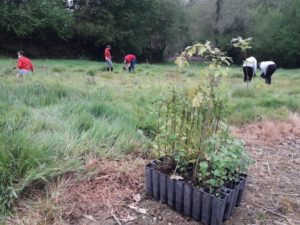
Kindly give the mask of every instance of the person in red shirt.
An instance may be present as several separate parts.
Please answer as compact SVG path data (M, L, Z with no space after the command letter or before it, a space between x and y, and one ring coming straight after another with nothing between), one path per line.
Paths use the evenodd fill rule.
M24 56L24 52L22 51L20 51L17 53L18 55L17 68L19 69L18 74L15 76L19 77L30 73L31 72L32 74L34 69L32 64L31 62L29 58L28 60L28 58Z
M126 55L124 59L125 67L127 71L131 72L135 70L136 60L136 56L133 54L130 54Z
M109 45L107 45L105 49L105 58L107 66L107 71L113 71L112 57L111 54L110 49L111 51L111 46Z

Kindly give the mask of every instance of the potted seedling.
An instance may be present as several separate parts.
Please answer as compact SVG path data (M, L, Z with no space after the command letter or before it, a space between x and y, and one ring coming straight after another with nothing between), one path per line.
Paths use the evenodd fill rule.
M172 88L170 92L162 98L159 104L157 124L159 128L155 141L157 159L145 166L146 178L146 191L155 199L167 204L173 209L208 225L217 225L230 217L235 207L240 204L245 185L246 177L245 172L250 160L244 149L243 142L231 136L229 129L224 122L224 116L227 111L227 98L219 86L221 79L224 75L222 64L229 65L232 60L225 53L214 47L209 41L204 44L196 44L187 48L176 60L177 65L189 65L186 56L197 54L210 60L202 75L206 78L198 85L189 89Z

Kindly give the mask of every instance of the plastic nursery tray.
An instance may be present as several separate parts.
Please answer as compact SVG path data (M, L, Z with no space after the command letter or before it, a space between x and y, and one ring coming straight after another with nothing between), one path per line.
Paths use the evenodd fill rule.
M238 182L234 185L225 184L221 189L221 195L217 197L202 189L194 187L183 181L171 179L168 175L156 169L155 167L158 161L154 159L154 161L145 166L145 178L146 192L155 199L167 205L173 209L207 225L220 225L224 221L230 218L233 212L235 207L240 206L246 183L247 174L240 174Z

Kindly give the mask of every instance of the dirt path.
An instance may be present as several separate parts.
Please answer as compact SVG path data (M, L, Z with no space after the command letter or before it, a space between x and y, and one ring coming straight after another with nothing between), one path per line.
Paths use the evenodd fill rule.
M235 135L245 140L247 150L256 162L250 168L248 173L249 177L243 203L235 212L233 217L227 221L224 225L262 225L282 225L286 224L293 225L300 224L300 120L297 116L286 122L267 121L232 129ZM60 214L64 222L55 224L101 225L126 224L148 225L152 224L161 225L195 225L199 223L180 215L164 205L150 199L144 193L144 166L147 162L146 160L129 158L121 161L107 161L91 159L87 165L88 172L81 181L71 181L56 203L61 207Z

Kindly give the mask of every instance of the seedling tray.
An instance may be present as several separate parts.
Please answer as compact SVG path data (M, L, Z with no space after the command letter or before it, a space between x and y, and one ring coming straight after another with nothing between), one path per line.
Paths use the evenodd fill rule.
M211 193L207 190L192 186L192 185L185 181L171 179L169 175L158 170L156 167L158 161L156 160L145 166L145 184L146 192L156 200L168 205L171 208L206 225L221 225L223 221L228 220L233 213L236 207L240 206L246 184L247 176L246 174L240 174L238 181L234 184L226 184L220 188L221 193L217 196Z

